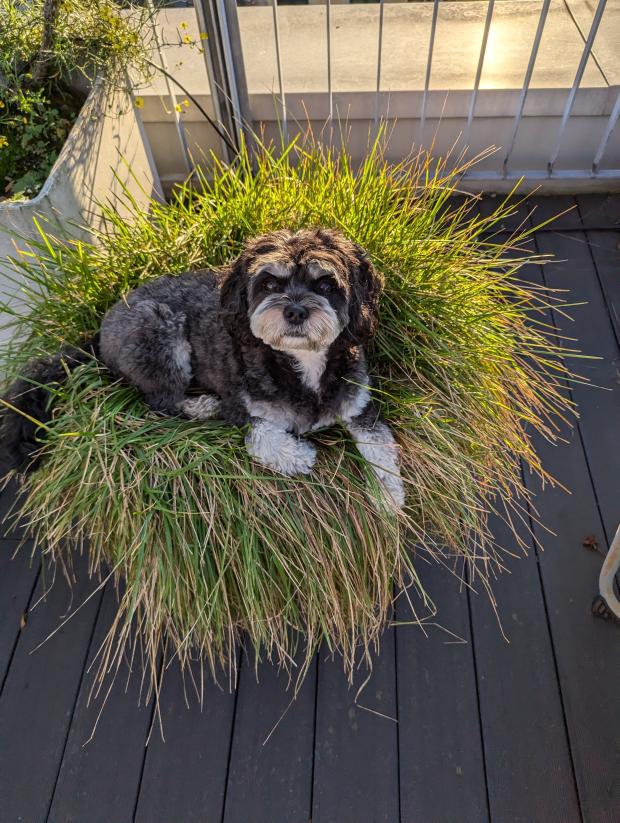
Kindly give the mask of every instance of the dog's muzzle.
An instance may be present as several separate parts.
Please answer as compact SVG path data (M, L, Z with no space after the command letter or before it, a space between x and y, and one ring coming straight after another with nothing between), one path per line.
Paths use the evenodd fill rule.
M253 334L275 350L287 350L294 349L315 350L330 345L342 331L343 326L336 313L327 300L317 295L307 295L301 300L291 300L278 295L268 297L250 314L250 327Z

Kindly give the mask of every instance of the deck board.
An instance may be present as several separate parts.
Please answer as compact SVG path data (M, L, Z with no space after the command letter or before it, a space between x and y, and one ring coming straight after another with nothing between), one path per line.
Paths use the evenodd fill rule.
M164 679L160 700L161 730L157 718L149 741L137 808L136 823L170 823L175 820L184 823L208 823L221 821L223 813L231 736L235 707L235 684L230 688L228 673L220 673L218 685L195 663L184 678L179 666L173 663Z
M601 228L615 229L620 231L620 197L616 194L596 194L592 195L581 195L576 198L579 207L580 217L583 225L592 229Z
M473 644L477 669L491 820L529 823L535 820L580 823L581 817L552 647L541 590L537 560L527 527L519 528L520 537L528 547L526 556L507 525L495 515L491 524L496 542L517 557L505 559L509 570L499 577L494 586L497 610L483 591L471 596ZM523 790L516 793L515 786L521 786Z
M535 479L526 474L541 519L553 534L534 521L527 557L507 559L508 570L494 586L505 639L486 595L469 592L445 569L421 563L419 571L440 612L423 630L410 624L409 606L402 595L397 602L397 626L386 635L370 681L356 702L338 660L316 658L297 699L292 703L284 674L262 662L257 682L249 659L242 659L237 691L205 681L202 709L174 665L166 674L160 704L165 741L152 717L152 706L139 703L139 678L116 680L93 740L88 742L101 702L87 703L93 676L88 667L115 612L112 593L98 593L76 612L95 585L88 580L84 559L77 559L73 601L62 578L23 622L22 617L41 597L43 582L27 546L11 561L22 528L13 529L0 543L0 823L172 823L448 823L557 823L616 823L620 818L620 626L593 618L590 609L603 556L620 517L617 467L620 463L620 197L598 196L530 199L497 230L513 231L525 218L537 223L577 202L578 206L536 234L537 249L556 256L556 262L530 268L524 276L572 290L571 301L588 303L571 309L573 322L554 316L563 332L579 339L580 349L603 359L567 361L601 387L571 386L582 417L558 448L536 440L546 468L573 492L550 487L541 492ZM499 542L518 552L507 526L497 519L492 525ZM13 504L14 486L0 494L0 518ZM38 650L33 649L57 628L69 608L76 614ZM598 540L598 551L588 551L581 543L590 534ZM478 204L483 215L500 202L494 197Z
M620 691L617 686L620 673L620 639L617 626L592 618L589 606L596 589L601 562L600 553L583 547L584 537L594 535L602 553L606 547L605 532L610 533L620 519L616 474L613 468L620 444L614 426L609 424L619 413L620 394L614 365L618 355L617 345L584 234L564 235L549 232L536 238L541 252L554 254L559 260L542 268L548 286L568 288L588 304L572 310L572 323L553 311L554 319L561 332L578 338L581 351L604 359L587 361L567 356L568 367L587 375L597 388L574 383L570 388L581 414L579 425L566 435L569 444L554 448L539 438L536 445L548 470L571 489L570 495L557 488L546 488L540 499L541 520L556 534L554 538L535 524L534 532L541 549L539 558L566 715L571 750L584 820L605 823L620 819L620 750L614 718L620 717Z
M99 693L95 692L96 657L114 618L117 606L117 596L112 586L106 586L83 679L80 688L49 814L49 823L65 823L69 821L87 821L91 823L130 823L133 819L145 751L146 737L151 723L152 704L145 705L140 695L141 681L138 658L136 662L137 671L131 673L126 660L122 660L112 679L108 679Z
M76 607L85 601L93 587L87 576L86 564L82 557L75 566L77 581L72 593L62 578L58 579L42 601L30 612L26 629L22 631L9 670L0 702L0 807L3 821L10 823L20 821L38 823L46 820L87 655L99 600L95 596L46 642L47 636L57 628L72 606ZM41 597L41 580L36 593Z
M241 663L223 823L242 823L251 814L252 823L274 823L279 820L288 823L307 823L311 819L316 687L316 658L312 664L296 698L287 689L288 675L266 662L260 663L256 673L254 664L244 655Z
M362 819L374 823L395 823L399 820L398 715L396 687L395 630L389 628L382 638L380 652L373 661L372 672L368 672L365 665L361 665L351 688L343 674L342 660L338 657L333 658L323 649L319 656L312 823L359 823Z
M397 665L400 766L401 819L403 823L468 821L482 823L488 819L487 793L474 662L471 642L468 598L459 579L444 568L431 564L420 566L419 572L423 585L438 610L438 616L427 621L424 631L416 625L406 625L413 620L412 606L402 595L397 601ZM413 599L413 606L420 617L426 613L423 605Z
M25 546L15 556L19 543L12 540L0 540L0 694L20 634L25 627L24 622L27 618L28 607L40 569L40 559L36 555L30 562L26 558L31 557L32 543Z

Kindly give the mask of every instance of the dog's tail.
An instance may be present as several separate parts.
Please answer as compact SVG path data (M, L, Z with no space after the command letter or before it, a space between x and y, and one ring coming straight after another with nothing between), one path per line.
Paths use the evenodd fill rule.
M51 418L51 403L53 396L53 387L62 384L67 378L70 371L98 355L98 336L94 336L81 347L64 346L57 354L39 359L28 364L0 401L0 464L3 470L31 471L38 465L37 454L42 445L36 436Z

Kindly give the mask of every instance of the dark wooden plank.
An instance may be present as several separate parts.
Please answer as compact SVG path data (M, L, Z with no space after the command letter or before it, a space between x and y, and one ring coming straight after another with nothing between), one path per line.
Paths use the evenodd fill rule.
M288 823L308 823L311 816L311 803L316 685L316 659L311 667L296 699L292 702L292 693L287 688L287 676L268 663L259 665L257 682L253 666L244 656L241 665L225 806L224 823L273 823L281 821Z
M554 288L569 289L568 300L586 303L570 310L572 322L555 312L555 318L563 335L578 339L577 347L586 355L595 355L598 359L581 359L567 356L567 363L572 370L588 377L592 383L592 387L576 384L572 388L573 397L579 408L581 418L579 427L587 454L587 459L608 538L612 538L620 518L620 505L616 466L620 464L620 438L614 421L620 420L620 392L618 388L618 371L620 354L585 235L576 233L569 238L551 234L540 235L538 241L541 251L555 255L557 260L544 266L543 273L548 284Z
M484 217L489 216L499 209L502 204L506 201L514 209L514 213L504 218L494 229L499 232L504 231L511 232L528 225L528 216L532 208L529 201L519 196L507 197L503 195L483 195L478 202L478 209L480 214Z
M542 520L554 535L535 525L535 534L541 548L540 561L569 734L569 738L583 817L589 823L611 823L620 819L620 760L616 719L620 713L620 696L618 690L618 675L620 671L620 646L617 626L597 620L590 614L590 602L596 589L601 557L581 546L584 535L593 534L603 541L602 529L578 433L574 432L568 445L556 449L541 440L537 446L548 470L571 486L572 496L559 489L548 487L540 494L539 505ZM541 491L531 477L528 481L533 490Z
M616 341L620 340L620 232L597 232L587 231L586 235L590 251L598 274L604 297L614 330Z
M202 709L193 684L201 685L201 673L197 663L184 678L178 665L174 664L165 672L159 706L164 736L163 740L159 728L155 726L149 743L137 810L136 823L170 823L175 820L184 823L218 823L222 818L235 703L235 692L230 690L225 674L221 675L221 686L216 685L206 672L203 685Z
M398 625L396 650L399 728L401 816L402 823L425 821L436 823L482 823L488 819L488 810L475 669L470 637L468 598L459 581L446 570L434 564L426 565L419 561L418 567L422 582L438 609L438 616L426 626L426 635L420 628L410 625ZM412 615L406 599L401 596L397 602L396 618L400 622L412 621ZM423 615L424 607L416 601L415 606Z
M585 228L615 228L620 229L620 195L616 194L599 194L577 195L577 200L581 217Z
M568 231L581 228L581 220L575 197L571 195L555 195L551 196L539 196L530 199L530 220L533 226L537 226L548 221L553 220L543 230Z
M312 823L398 823L399 817L398 737L395 652L395 630L391 627L383 636L379 655L375 655L371 676L356 700L356 693L368 676L367 668L362 665L350 689L341 658L328 656L324 649L319 655L318 674L314 785Z
M505 821L559 820L579 822L581 818L559 684L536 553L528 526L513 515L513 526L517 528L521 545L507 523L494 514L491 524L496 543L515 556L506 556L507 571L493 584L497 614L487 596L470 594L473 642L475 651L491 819ZM530 198L531 220L535 225L575 204L573 197ZM540 266L526 266L518 273L521 279L541 285L542 277ZM574 210L562 218L564 224L580 215Z
M17 502L17 494L19 487L17 480L13 479L6 486L0 494L0 538L11 539L21 539L24 534L24 522L20 516L20 508ZM2 476L0 469L0 477Z
M614 361L617 357L616 344L584 235L576 234L573 243L558 234L539 234L538 241L541 251L554 254L566 261L549 264L543 269L548 285L571 289L571 299L588 301L587 306L573 309L574 323L554 313L555 319L562 333L577 337L584 352L602 355L602 360L588 362L567 358L569 366L587 374L595 383L615 390L607 391L573 384L572 393L580 408L581 420L578 428L567 434L569 444L555 449L539 437L537 447L547 469L570 488L572 495L548 486L538 502L542 520L557 536L553 537L535 525L536 539L547 551L540 553L540 565L552 632L579 795L584 819L592 823L608 823L620 819L620 750L615 720L620 714L620 691L617 684L620 671L620 637L617 626L592 618L589 605L596 589L601 560L598 554L582 548L583 537L593 534L604 550L605 534L599 507L609 531L620 519L620 499L617 494L617 466L619 442L614 422L620 410ZM532 488L537 488L534 479L527 477ZM560 547L565 557L559 557L556 547Z
M508 571L494 582L493 589L497 604L497 614L486 594L471 595L473 643L477 669L491 820L518 823L530 823L537 820L579 823L581 819L558 682L535 551L527 528L522 524L518 534L528 547L526 556L509 526L495 515L491 525L496 543L514 555L505 559ZM554 562L561 563L563 559L556 545L548 550Z
M98 695L90 699L98 664L93 662L115 617L118 605L114 586L106 586L84 677L80 689L49 815L49 823L111 823L130 823L133 818L145 752L146 740L152 717L152 705L140 700L141 678L142 671L139 650L131 672L127 659L122 662L113 680L108 677Z
M40 560L38 555L32 559L32 544L24 545L16 555L18 542L10 540L0 540L0 692L20 633L25 626L26 615L30 599L40 567Z
M46 818L91 638L100 597L96 594L80 610L76 611L95 587L88 579L85 558L76 560L76 583L71 593L60 572L46 599L30 612L27 627L21 634L0 701L0 806L2 819L11 822L19 820L38 823ZM50 639L43 643L72 609L73 615ZM44 583L50 587L49 573Z

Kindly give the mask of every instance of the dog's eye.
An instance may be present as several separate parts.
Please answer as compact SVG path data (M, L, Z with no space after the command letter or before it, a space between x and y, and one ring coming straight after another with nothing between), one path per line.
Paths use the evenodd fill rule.
M327 276L328 277L323 277L316 281L315 286L316 291L322 294L328 294L334 291L334 286L331 278Z
M263 282L263 287L266 291L271 292L276 292L281 290L281 284L275 276L270 275L265 278Z

